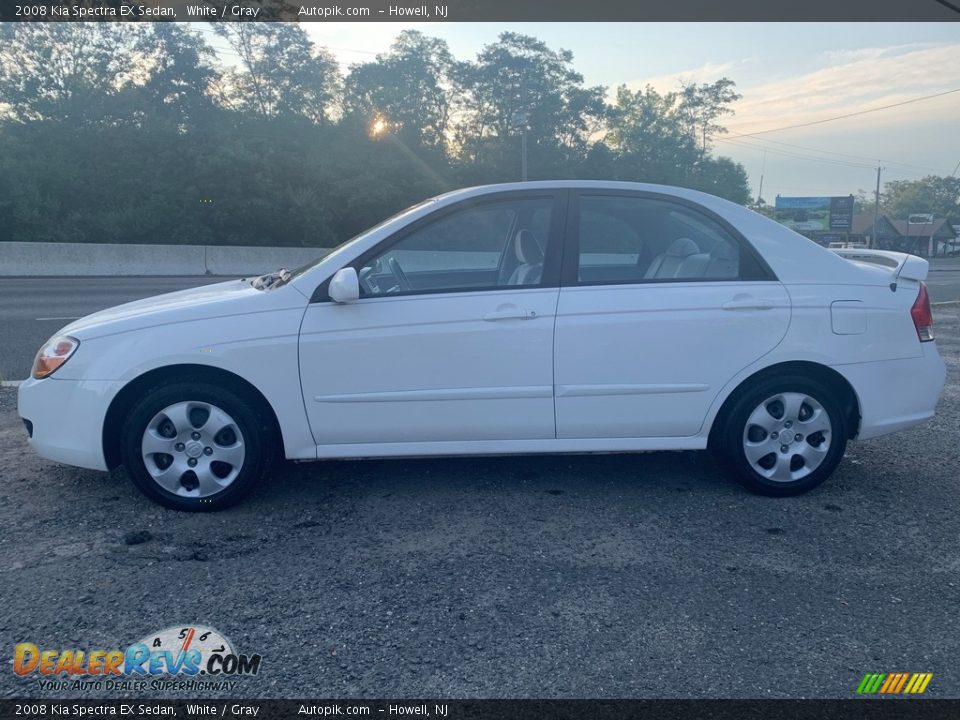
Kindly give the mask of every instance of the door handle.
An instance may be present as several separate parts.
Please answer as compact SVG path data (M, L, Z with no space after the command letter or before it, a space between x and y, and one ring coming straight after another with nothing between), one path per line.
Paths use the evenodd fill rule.
M486 321L495 321L513 319L518 319L527 320L536 318L536 312L533 310L520 308L513 306L497 309L484 315L483 319Z
M774 304L772 300L751 297L749 296L738 296L733 299L726 302L721 305L723 310L766 310L774 308Z

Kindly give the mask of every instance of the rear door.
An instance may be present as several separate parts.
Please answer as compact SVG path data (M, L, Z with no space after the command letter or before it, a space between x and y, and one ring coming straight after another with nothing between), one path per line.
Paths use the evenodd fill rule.
M716 393L739 371L774 348L785 335L790 317L789 295L748 243L732 228L698 206L667 196L638 193L581 192L572 200L555 334L555 385L558 438L629 437L683 437L698 434Z

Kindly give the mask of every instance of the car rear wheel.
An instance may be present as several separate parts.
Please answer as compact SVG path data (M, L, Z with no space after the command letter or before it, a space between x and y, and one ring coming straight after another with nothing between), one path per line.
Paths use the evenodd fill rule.
M742 394L720 420L721 425L715 435L714 449L722 466L735 478L753 492L771 496L785 496L801 494L817 486L830 476L843 457L847 436L844 414L829 386L816 379L802 376L763 379Z
M123 428L121 441L123 460L132 481L144 494L164 506L184 511L210 511L222 509L240 500L262 477L270 463L269 425L257 412L255 404L224 389L203 383L179 383L153 389L133 408Z

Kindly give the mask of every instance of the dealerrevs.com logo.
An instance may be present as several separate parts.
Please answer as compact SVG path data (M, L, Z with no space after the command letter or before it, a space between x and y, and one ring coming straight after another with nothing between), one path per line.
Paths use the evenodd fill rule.
M142 690L232 690L237 684L237 677L258 675L262 657L258 654L238 654L228 639L215 629L198 625L173 626L149 635L123 649L47 649L28 642L17 644L14 649L13 672L18 676L37 679L41 689L79 691Z

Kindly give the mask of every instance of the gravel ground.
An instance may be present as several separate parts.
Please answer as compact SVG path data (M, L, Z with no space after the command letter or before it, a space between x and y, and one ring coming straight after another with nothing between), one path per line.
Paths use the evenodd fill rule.
M948 383L935 421L899 435L851 446L837 474L813 494L784 501L751 496L719 475L706 453L657 453L644 455L339 462L284 466L240 507L214 515L181 514L149 504L118 472L107 475L52 464L33 455L15 411L15 391L0 389L0 647L11 656L14 643L29 641L46 648L118 648L166 626L199 623L221 630L240 652L263 654L261 672L225 695L256 697L850 697L865 672L934 672L927 696L960 697L958 610L960 606L960 443L960 338L957 305L938 308L939 347L949 366ZM0 697L76 697L78 693L42 691L34 679L18 679L9 669L0 673ZM183 693L152 692L151 697L184 697Z

